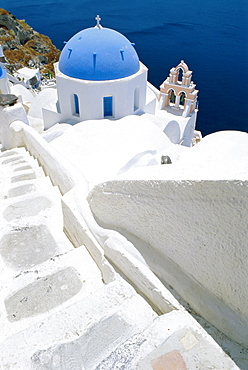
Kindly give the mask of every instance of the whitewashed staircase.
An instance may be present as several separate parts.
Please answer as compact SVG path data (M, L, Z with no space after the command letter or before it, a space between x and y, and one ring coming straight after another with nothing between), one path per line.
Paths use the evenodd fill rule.
M0 153L1 193L0 267L1 274L0 297L0 368L19 369L43 368L46 362L50 362L49 368L74 369L83 367L83 360L70 360L75 355L74 351L62 360L62 367L53 366L53 356L44 362L44 356L39 356L45 349L64 342L81 338L87 353L87 368L92 369L92 363L99 362L109 355L113 349L133 335L145 329L157 315L129 284L118 278L110 284L104 284L100 271L84 246L75 249L63 232L63 217L61 207L61 196L58 188L53 186L37 163L23 147ZM9 348L16 348L12 352Z
M74 248L63 232L63 216L61 206L61 195L57 187L54 187L37 163L24 148L18 148L0 153L0 329L0 369L27 370L53 370L133 369L137 368L141 370L167 368L172 360L177 365L176 369L226 369L238 369L230 359L185 310L173 311L165 315L158 316L147 302L124 280L117 273L115 280L105 285L101 272L85 247Z

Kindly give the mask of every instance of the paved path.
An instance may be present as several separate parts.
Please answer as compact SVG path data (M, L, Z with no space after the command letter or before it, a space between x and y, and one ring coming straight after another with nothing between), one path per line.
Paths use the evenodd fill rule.
M0 153L0 309L0 369L32 369L37 370L54 369L58 370L97 369L151 369L155 370L166 369L186 370L201 369L239 369L185 310L174 310L167 314L159 316L152 308L133 288L117 274L115 279L107 284L103 281L101 272L85 247L74 248L63 232L63 218L60 192L50 181L38 164L22 147Z

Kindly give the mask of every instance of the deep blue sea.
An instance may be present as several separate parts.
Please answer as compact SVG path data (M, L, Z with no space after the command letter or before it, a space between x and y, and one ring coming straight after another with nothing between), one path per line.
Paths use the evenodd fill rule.
M168 75L170 68L176 66L183 58L193 72L193 80L199 90L199 109L197 127L204 135L221 130L234 130L248 131L248 21L248 0L115 0L41 0L1 0L0 7L12 12L18 19L24 19L38 32L48 35L59 49L63 48L63 42L69 40L74 34L83 29L96 25L95 16L99 13L102 19L101 24L105 27L112 28L124 34L135 46L141 61L149 68L149 81L157 87L163 82Z

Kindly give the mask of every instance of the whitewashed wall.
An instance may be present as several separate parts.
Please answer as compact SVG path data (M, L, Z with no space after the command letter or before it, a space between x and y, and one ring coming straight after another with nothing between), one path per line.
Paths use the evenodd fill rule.
M248 347L248 307L247 303L248 289L248 250L247 246L248 234L247 226L248 222L248 181L129 181L114 181L101 184L95 187L88 198L93 213L102 226L120 231L136 245L146 261L154 272L163 280L174 287L177 292L199 313L230 337Z
M56 77L59 103L61 111L61 120L73 118L79 121L93 119L99 119L103 118L103 97L108 96L113 96L113 116L117 119L134 113L134 92L137 87L139 88L139 109L143 112L145 108L146 98L147 68L141 63L140 69L136 74L122 79L106 81L91 81L81 80L69 77L60 72L57 65L55 64ZM73 100L73 94L77 94L79 101L79 114L78 119L72 114Z

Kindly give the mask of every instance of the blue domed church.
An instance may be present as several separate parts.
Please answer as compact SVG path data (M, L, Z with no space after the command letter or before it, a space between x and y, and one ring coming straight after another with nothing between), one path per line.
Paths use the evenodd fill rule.
M146 103L147 75L147 68L141 63L133 45L125 36L114 30L102 27L99 22L100 18L97 15L97 26L82 30L71 38L66 44L63 49L58 63L55 64L55 68L58 98L57 107L57 113L46 110L44 110L44 119L48 128L55 122L53 121L76 123L83 120L108 118L118 119L128 115L144 112Z
M170 70L170 74L160 87L160 91L147 81L148 68L139 59L133 44L119 32L100 26L100 16L96 16L97 26L82 30L73 36L65 45L61 53L59 61L54 65L56 77L56 92L49 101L49 105L43 105L42 109L44 128L48 129L57 123L68 123L72 125L85 120L96 120L105 118L114 120L131 115L141 115L149 112L148 119L155 123L169 138L174 143L190 146L193 138L197 114L196 102L198 90L194 89L196 85L191 81L192 73L184 61ZM182 76L180 80L180 71Z

